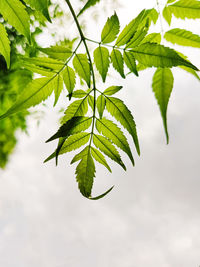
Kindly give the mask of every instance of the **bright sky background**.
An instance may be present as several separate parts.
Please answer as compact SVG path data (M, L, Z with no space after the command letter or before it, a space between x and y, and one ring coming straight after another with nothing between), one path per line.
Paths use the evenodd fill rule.
M168 119L170 138L170 145L166 145L160 113L151 89L151 79L154 70L142 72L139 78L131 76L124 82L117 73L112 81L123 86L124 90L119 96L123 98L125 102L134 115L137 125L141 148L141 158L137 157L133 146L133 151L135 155L136 167L132 167L125 156L123 158L127 164L127 173L115 164L111 164L113 172L109 174L102 166L97 166L97 177L94 184L94 195L101 193L114 184L114 190L104 199L97 201L90 201L82 197L78 190L74 175L75 167L69 165L72 155L60 157L59 166L55 167L54 160L44 165L43 160L54 150L56 143L45 144L45 140L49 138L57 129L58 114L51 107L38 127L35 120L30 120L29 136L22 134L15 152L5 172L0 171L0 266L5 267L138 267L198 267L200 263L200 165L199 159L200 143L199 139L200 133L199 115L200 111L199 101L200 97L199 82L183 71L174 69L175 84L168 110ZM123 1L124 9L116 9L122 25L126 24L144 8L151 8L156 1L145 0L135 1ZM189 50L190 60L199 67L200 58L199 49ZM91 36L95 33L99 36L104 22L91 26L88 31ZM185 26L199 34L199 21L194 24L187 20ZM47 103L49 107L53 105L53 97ZM48 39L43 39L44 44L48 47ZM108 16L114 12L110 11Z

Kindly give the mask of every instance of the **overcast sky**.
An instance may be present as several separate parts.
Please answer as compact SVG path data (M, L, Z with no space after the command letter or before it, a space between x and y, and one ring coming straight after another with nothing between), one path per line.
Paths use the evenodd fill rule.
M138 158L132 145L136 163L136 167L132 167L125 156L123 158L127 164L127 173L115 164L111 164L113 172L109 173L98 165L93 192L95 196L115 184L113 191L106 197L98 201L90 201L82 197L78 190L74 174L75 166L69 166L72 155L61 157L57 168L53 160L43 165L43 160L52 152L56 144L45 144L45 140L49 138L57 129L58 114L50 107L46 114L38 127L35 120L29 120L29 136L21 133L18 145L6 171L0 171L0 267L93 267L198 267L200 263L200 166L199 158L200 144L199 138L200 134L199 116L200 112L200 89L199 82L183 71L174 69L175 83L168 110L168 121L170 137L170 145L165 145L165 138L160 113L151 89L151 79L154 70L142 72L139 78L131 76L124 82L117 74L115 82L125 86L123 91L120 95L132 112L136 120L142 154ZM131 5L132 1L123 1L127 8L116 10L124 24L134 17L144 7L151 7L155 1L136 1ZM199 67L200 58L199 49L192 51L188 50L191 61ZM47 103L49 107L53 105L53 97ZM200 34L198 21L198 27L193 28L196 33ZM186 22L187 27L194 27L191 22Z

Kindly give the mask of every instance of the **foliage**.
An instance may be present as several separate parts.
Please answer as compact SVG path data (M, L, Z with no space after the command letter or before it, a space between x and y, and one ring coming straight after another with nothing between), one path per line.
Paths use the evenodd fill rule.
M45 100L54 92L55 96L55 106L59 98L61 91L67 88L69 100L76 98L66 108L61 127L47 142L58 139L58 144L56 149L44 162L55 158L57 163L59 155L75 150L80 149L70 163L75 163L79 162L76 168L76 178L81 194L87 198L98 199L110 192L112 188L97 197L92 197L92 188L96 171L94 160L101 164L111 172L105 156L116 162L126 171L126 167L117 148L121 149L129 158L134 166L134 159L128 142L122 127L132 137L137 153L140 154L140 150L135 121L131 112L122 100L114 96L123 87L119 85L105 86L105 91L100 91L97 84L98 72L105 84L109 69L111 65L121 77L125 79L127 70L134 75L138 77L141 70L153 67L156 69L153 79L152 87L161 112L167 141L168 144L167 113L167 107L173 87L174 78L171 68L177 66L183 68L198 78L198 68L194 65L184 56L172 48L162 45L160 33L149 33L152 25L157 23L158 17L162 15L159 9L145 9L135 18L121 30L118 16L115 12L105 23L100 36L100 42L88 39L85 35L79 22L78 17L93 5L97 4L100 0L88 0L76 16L70 0L65 0L79 32L80 37L73 48L70 44L52 46L45 48L37 48L43 53L38 57L30 58L29 54L20 58L20 65L26 69L42 76L31 81L18 96L16 101L0 118L0 120L36 105ZM48 11L48 1L42 0L38 1L26 0L23 5L19 0L12 0L15 8L10 8L10 0L3 0L0 4L0 12L6 21L27 38L27 46L30 41L30 30L28 6L38 12L38 19L43 21L45 16L48 21L52 21ZM196 0L168 0L163 10L163 16L170 25L173 17L184 19L198 19L200 12L200 2ZM198 35L183 29L175 28L165 33L164 38L170 43L199 48L200 39ZM0 41L0 52L5 59L8 69L10 65L10 52L9 39L2 24L0 28L2 33ZM81 89L75 90L78 77L83 85ZM81 53L77 50L83 45L86 53ZM88 43L96 45L93 50L89 50ZM19 17L15 14L23 14L23 19L19 21Z

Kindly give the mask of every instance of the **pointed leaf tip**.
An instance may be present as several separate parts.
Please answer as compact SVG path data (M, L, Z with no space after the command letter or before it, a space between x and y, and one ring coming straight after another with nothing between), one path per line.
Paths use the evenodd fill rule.
M114 187L113 185L111 188L104 193L96 197L90 197L87 199L94 200L98 200L104 197L109 193L111 192Z

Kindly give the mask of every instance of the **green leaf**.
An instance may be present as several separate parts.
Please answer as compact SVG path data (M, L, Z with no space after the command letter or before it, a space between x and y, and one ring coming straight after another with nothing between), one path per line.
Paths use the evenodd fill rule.
M59 74L58 74L55 79L55 86L54 91L55 97L54 106L55 106L59 98L60 94L63 89L63 80L61 75Z
M161 40L161 34L159 33L153 33L149 34L145 37L141 43L148 43L148 42L152 43L156 43L160 44Z
M105 110L106 102L105 97L103 95L99 95L97 99L97 108L99 115L100 118L102 118L104 110Z
M37 73L43 76L51 77L57 73L55 70L50 69L42 67L37 66L23 61L20 61L22 67L23 66L25 69L29 70L34 73Z
M10 41L9 41L7 33L3 25L0 22L0 54L4 57L6 61L7 67L8 69L10 66Z
M58 60L53 59L45 57L37 57L39 58L34 57L30 58L25 58L25 57L21 59L26 63L31 64L37 65L35 66L46 68L50 70L60 70L63 66L64 68L64 66L63 62L62 62Z
M133 117L130 111L123 102L123 101L117 98L111 97L106 97L106 107L108 111L116 120L120 122L123 127L129 132L132 137L136 147L138 154L140 154L140 150L139 145L137 134L136 127Z
M149 25L149 21L148 19L146 24L147 25L145 25L134 34L134 35L127 44L126 47L127 48L133 48L139 45L145 37L147 34L149 29L150 23Z
M124 71L124 67L123 63L124 64L122 55L120 51L116 49L113 49L111 53L111 61L113 65L113 66L121 76L123 78L125 78Z
M163 16L169 25L171 24L172 14L170 11L169 7L168 6L164 6L166 7L163 9Z
M134 55L133 54L131 51L124 51L124 54L123 55L124 61L126 65L132 73L133 73L137 76L139 76L138 73L136 64Z
M89 152L90 148L90 146L86 146L83 150L73 157L73 158L70 164L72 164L78 161L79 161L85 157L86 157Z
M157 100L161 113L163 121L165 131L167 142L168 144L169 139L167 125L167 108L170 96L173 88L173 84L174 80L173 75L170 69L164 68L161 68L157 69L153 77L153 81L152 85L153 91Z
M74 134L87 130L90 126L92 122L92 118L91 117L77 116L79 117L74 117L66 122L67 123L64 123L54 135L45 142L49 142L58 138L65 137L67 137Z
M103 93L106 95L112 95L116 93L122 89L124 87L120 86L111 86L106 89L105 90Z
M191 74L200 81L200 78L196 71L190 68L183 66L179 66L179 68L180 68Z
M75 87L76 79L74 78L76 78L74 70L71 67L67 66L66 66L64 70L62 72L63 79L66 87L70 95L71 94L72 94L73 91Z
M133 165L134 165L134 160L128 143L126 138L120 128L115 124L111 121L106 119L107 118L103 118L100 120L96 120L96 128L100 134L104 135L106 137L114 144L124 151L129 157Z
M87 113L88 109L87 100L86 98L83 99L74 101L74 102L69 105L65 112L65 115L62 120L63 123L71 119L72 117L83 116Z
M86 54L76 54L73 60L73 65L76 71L80 77L81 78L85 80L89 88L90 86L90 66L88 62L88 58L87 58Z
M93 6L101 0L88 0L84 6L80 11L77 16L78 17L89 8L92 6Z
M30 108L32 106L34 106L47 99L51 94L56 86L56 77L52 77L48 78L39 78L34 80L27 85L19 96L14 104L6 113L1 116L0 115L0 119L2 119L12 114L22 110Z
M48 48L40 48L38 49L52 58L57 59L62 61L66 61L72 54L72 52L68 47L64 46L56 45L57 46L52 46Z
M29 5L34 9L41 12L47 19L50 23L51 21L48 10L48 0L24 0L25 3Z
M64 154L71 151L75 150L86 144L89 141L90 137L90 133L81 132L76 134L75 134L68 137L64 142L58 153L59 155ZM56 157L56 151L55 151L44 161L45 163L50 160Z
M105 82L109 66L110 63L109 58L109 52L107 48L103 47L97 47L94 51L94 62L96 66L96 67L100 74L102 78L103 82Z
M146 16L146 10L143 10L140 14L127 25L125 27L120 34L117 39L115 45L120 46L124 45L132 38L140 24Z
M88 152L82 159L78 165L76 169L76 179L78 183L81 194L87 198L90 198L93 184L93 180L95 176L95 166L89 149Z
M114 187L113 185L111 188L104 193L96 197L89 197L90 200L98 200L106 196Z
M125 170L126 170L126 168L124 164L121 159L121 158L118 152L114 146L109 140L104 137L100 135L94 134L93 137L93 142L96 147L100 149L103 153L116 162Z
M30 43L30 27L29 16L25 10L25 6L18 0L1 0L0 3L0 12L5 20L11 25L18 31L25 36L28 40Z
M103 165L107 168L109 172L112 172L108 164L107 163L106 159L105 158L101 152L93 147L91 147L91 153L93 158L98 162Z
M87 94L88 93L83 90L75 90L77 91L73 91L72 97L77 98L82 98L86 96Z
M119 21L118 17L116 13L113 14L110 18L109 17L102 31L101 36L101 42L104 43L108 43L113 42L116 38L116 37L119 32L120 28Z
M200 36L189 31L183 29L175 28L176 29L172 29L165 33L164 38L168 41L174 44L176 44L184 46L188 46L200 48Z
M192 68L195 70L199 70L194 65L180 56L179 55L176 51L165 46L153 43L145 43L131 50L134 56L138 62L147 66L152 67L152 66L157 67L171 67L175 66L182 65Z
M92 110L94 110L94 97L92 95L88 95L88 103Z

